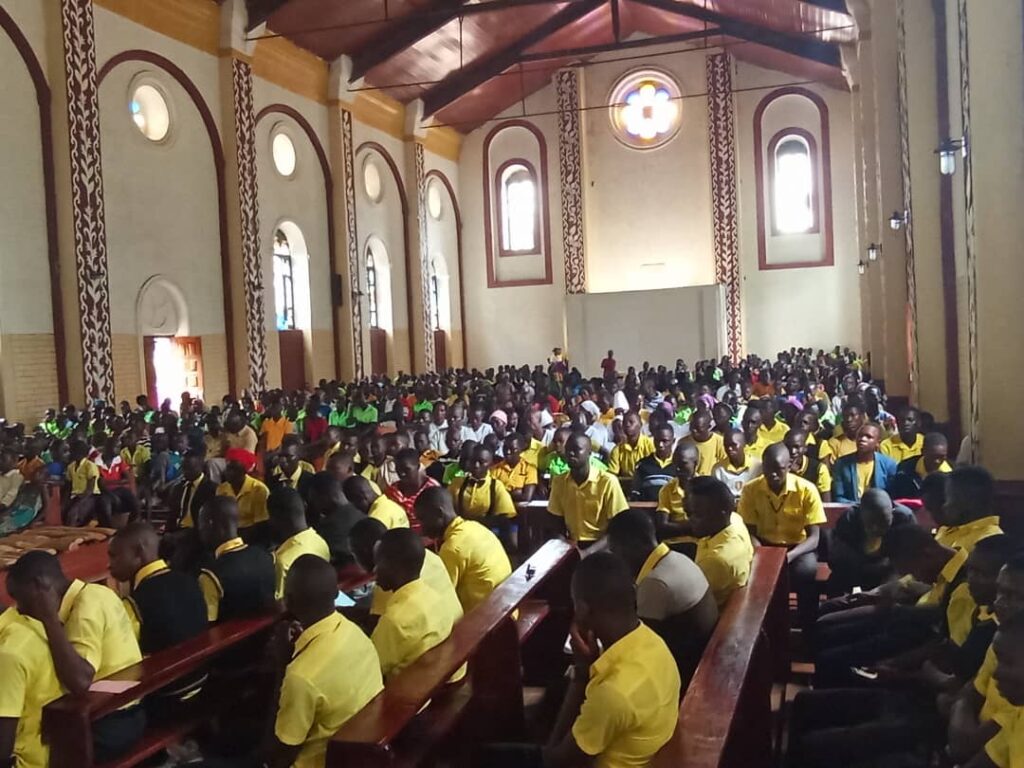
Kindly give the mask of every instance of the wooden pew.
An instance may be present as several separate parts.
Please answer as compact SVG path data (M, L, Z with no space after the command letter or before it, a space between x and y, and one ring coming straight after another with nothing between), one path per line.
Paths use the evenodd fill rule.
M524 675L542 674L544 666L566 665L559 652L571 621L570 579L580 554L568 541L551 540L521 566L482 603L457 623L450 637L393 678L379 695L344 725L328 744L327 766L371 768L382 766L412 766L438 754L465 749L484 741L522 739L525 727L522 694ZM519 638L523 637L522 657L531 655L530 646L545 647L549 652L523 673ZM446 684L451 675L465 662L469 662L470 673L462 684L450 687ZM528 601L545 601L544 611L525 610ZM525 607L518 623L512 616L519 607Z
M756 551L748 585L732 595L707 646L681 703L679 723L671 741L659 751L653 763L654 768L749 768L771 764L773 755L771 697L772 686L788 666L788 589L784 548L761 547Z
M207 667L211 661L247 641L265 637L276 620L274 616L227 621L182 644L148 656L138 663L111 676L107 680L139 682L136 686L125 692L114 694L91 691L80 697L67 695L46 706L43 713L43 734L51 749L50 768L91 768L95 765L92 746L91 723L128 704ZM128 754L113 762L103 764L102 768L127 768L135 765L192 732L209 719L218 704L230 706L238 690L224 690L220 701L208 685L180 719L155 727L148 727L143 737Z

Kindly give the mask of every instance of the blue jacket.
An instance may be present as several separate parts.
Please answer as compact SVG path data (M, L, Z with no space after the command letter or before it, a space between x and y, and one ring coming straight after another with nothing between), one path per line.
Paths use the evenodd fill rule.
M833 469L832 501L842 503L855 503L859 501L858 482L856 464L856 454L850 454L837 460ZM888 491L897 472L897 464L895 460L877 451L874 458L874 471L870 487Z

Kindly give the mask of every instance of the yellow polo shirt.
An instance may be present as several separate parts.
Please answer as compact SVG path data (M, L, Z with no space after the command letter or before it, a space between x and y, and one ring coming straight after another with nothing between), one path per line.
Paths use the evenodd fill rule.
M127 448L121 449L120 456L122 461L130 465L134 472L136 478L140 477L143 471L145 463L151 459L151 449L143 445L137 445L134 451ZM208 453L207 458L215 458Z
M961 647L977 624L994 620L994 615L987 606L978 606L971 595L968 584L965 580L955 588L951 594L946 611L946 617L949 636L953 643Z
M281 688L274 731L277 738L284 745L303 746L292 768L322 768L325 763L327 740L384 688L378 656L373 644L360 628L337 613L332 613L301 632L296 642L291 662L287 666Z
M748 531L741 516L733 512L728 526L714 536L698 538L695 561L704 573L712 590L719 608L723 608L731 594L738 588L746 586L749 576L753 554L753 548Z
M756 440L752 442L747 443L744 450L747 456L751 458L761 459L763 455L764 450L772 444L768 439L763 431L759 427Z
M96 495L101 493L99 485L99 469L95 463L86 458L69 464L66 473L71 486L71 496L77 496L85 494L89 480L95 480L92 493Z
M102 679L142 660L142 655L128 614L119 596L105 586L87 583L76 579L71 584L61 602L58 615L64 626L69 641L79 655L94 669L94 680Z
M216 492L217 496L228 496L236 499L239 507L239 528L246 528L268 519L267 503L269 492L267 485L247 474L240 490L236 495L230 483L224 482L219 485Z
M521 453L521 459L532 465L536 468L539 467L541 453L544 448L544 444L535 438L531 438L529 447Z
M49 763L49 748L42 742L41 731L42 708L59 697L62 693L42 624L9 608L4 613L5 620L0 628L0 700L0 718L18 718L13 754L15 768L46 768Z
M657 511L667 513L670 522L679 523L686 522L688 518L684 507L685 491L678 477L672 479L659 489ZM695 538L688 536L679 536L665 540L668 544L694 542Z
M999 691L993 676L997 663L994 648L990 645L973 683L975 690L985 699L979 714L979 722L984 723L993 720L1004 727L1009 723L1017 709L1005 699Z
M957 526L941 526L936 533L935 537L936 541L945 546L965 549L968 553L973 551L975 544L982 539L1002 533L998 516L994 515L982 518Z
M507 461L503 461L491 468L490 474L505 486L510 492L524 489L527 486L538 484L538 477L537 466L521 456L520 461L514 466L509 465Z
M389 530L396 528L409 528L410 524L407 513L403 507L384 495L379 495L369 507L368 516L381 522Z
M833 459L838 459L856 452L857 448L856 441L844 435L840 435L829 439L827 444Z
M1024 768L1024 707L1013 707L1013 711L1007 714L1006 721L996 736L987 742L984 749L986 754L998 768Z
M807 472L809 461L808 457L804 456L801 464L800 471L795 474L813 483L822 494L827 493L831 493L832 481L831 475L825 461L819 459L817 473L817 477L808 477L804 474Z
M859 496L863 496L870 483L874 473L875 467L874 458L867 462L855 462Z
M419 578L395 590L372 634L371 639L379 656L382 674L385 680L405 669L426 652L441 643L449 637L455 624L463 615L462 607L454 593L450 590L439 592L431 588L423 579ZM465 664L450 677L449 682L456 682L466 676Z
M757 478L745 485L740 498L737 511L747 525L755 527L758 538L767 543L790 546L801 543L806 539L808 526L827 523L819 492L814 485L790 472L787 476L781 495L777 495L770 489L764 476Z
M639 461L655 452L655 447L652 436L640 434L635 446L625 441L616 445L612 450L608 466L610 472L619 476L634 477L636 466Z
M612 517L628 508L628 503L617 478L610 473L591 466L586 480L580 486L573 480L571 471L552 478L548 510L550 514L563 518L571 539L575 541L595 541L603 536Z
M260 428L260 434L265 437L265 445L267 451L273 451L278 449L281 445L284 435L294 432L294 425L286 418L283 416L277 419L266 418L262 422Z
M428 549L425 553L424 563L421 569L420 580L436 592L447 594L458 602L458 598L444 563L438 555ZM374 615L382 615L385 611L393 593L376 586L374 589L371 602L370 613Z
M963 549L957 549L955 553L941 570L938 577L930 590L919 598L917 605L924 606L936 606L941 604L950 588L968 559L969 553Z
M595 757L594 768L642 768L649 765L656 752L670 740L676 728L681 684L677 666L664 641L643 623L604 651L591 667L583 704L572 728L572 735L578 747L586 754Z
M284 589L287 573L293 563L300 557L307 554L313 554L329 562L330 558L329 548L325 540L312 528L307 528L284 541L274 552L275 578L275 597L280 600L284 598Z
M929 474L926 469L924 459L922 456L915 464L915 471L918 476L922 478L926 477ZM946 474L952 472L952 467L947 461L943 461L941 465L934 472Z
M815 435L809 435L806 442L807 446L813 446L817 445L817 458L823 462L832 462L835 458L832 452L832 449L827 440L819 443Z
M464 611L468 612L486 599L494 589L510 575L512 570L508 556L498 538L484 526L477 522L456 517L445 530L439 554Z
M904 442L900 435L897 433L892 436L887 438L880 443L879 451L883 454L892 458L898 463L904 460L912 457L921 455L923 450L924 436L919 433L912 444L908 444Z
M724 440L721 434L712 433L708 440L699 443L691 436L684 439L690 442L698 449L698 460L696 468L696 476L710 476L715 466L720 462L728 458L724 448Z
M453 500L456 514L466 519L482 519L490 513L502 517L515 518L517 514L514 501L505 485L490 475L479 481L469 475L453 478L448 488Z
M788 424L777 419L773 425L762 424L759 429L759 437L763 437L767 441L767 445L778 443L783 441L786 434L790 428Z

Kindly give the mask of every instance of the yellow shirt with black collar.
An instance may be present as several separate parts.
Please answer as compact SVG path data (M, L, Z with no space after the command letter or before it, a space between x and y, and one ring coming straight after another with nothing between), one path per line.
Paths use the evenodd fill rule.
M573 479L571 471L552 478L548 510L550 514L563 518L571 539L575 541L595 541L603 536L611 518L628 508L628 503L618 480L614 475L591 466L585 481L580 485Z
M63 694L56 674L45 631L41 623L19 613L12 607L3 612L0 630L0 718L16 718L17 724L13 749L14 765L18 768L46 768L49 764L49 750L41 735L42 708Z
M269 491L266 485L250 475L246 475L240 490L236 495L232 485L227 482L220 483L215 495L235 498L238 504L239 512L238 528L246 528L268 520L267 502L269 495Z
M437 591L432 588L420 577L394 591L372 634L371 638L380 659L381 670L385 680L405 669L425 653L441 643L449 637L455 624L463 615L462 607L452 590ZM465 664L448 679L450 683L456 682L465 676L467 668Z
M919 433L911 444L906 443L898 433L881 441L879 451L883 454L892 458L898 463L912 457L921 455L923 450L924 436Z
M513 466L506 461L502 461L490 469L490 474L505 486L510 492L523 490L527 486L538 484L538 477L537 466L531 463L521 456L519 461Z
M753 548L748 531L741 516L733 512L728 526L714 536L698 538L695 561L704 573L712 590L719 608L724 607L732 593L737 589L746 586L749 578L753 554Z
M648 435L640 434L635 445L625 441L616 445L611 452L609 463L609 471L618 476L634 477L636 470L636 466L639 461L655 452L653 438Z
M199 486L205 479L205 473L201 473L195 480L191 482L191 491L186 491L182 493L181 502L184 508L179 510L180 520L179 528L194 528L195 523L192 516L190 507L195 493ZM188 482L184 479L183 482Z
M85 458L69 464L66 471L71 487L70 492L72 496L79 496L85 494L90 480L94 481L92 494L97 495L101 493L99 482L99 470L96 464L89 459Z
M133 590L138 588L146 579L169 570L167 563L162 559L158 559L139 569L134 576L132 584ZM129 597L122 600L129 618L135 638L138 640L140 636L142 623L142 617L133 599Z
M389 530L396 528L409 528L410 524L407 513L403 507L381 493L371 504L368 511L368 517L378 520Z
M420 574L420 580L436 592L448 595L458 603L458 598L453 584L444 563L439 556L430 550L426 550L424 561ZM379 616L384 613L393 593L375 586L371 601L370 614Z
M118 595L104 585L88 584L76 579L71 584L61 600L58 615L65 629L69 641L79 655L94 669L94 680L102 679L140 661L142 656L130 617Z
M825 461L819 460L816 477L809 477L804 474L808 471L809 458L804 455L800 469L796 474L800 477L808 481L813 483L822 494L831 492L832 482L832 478Z
M307 554L315 555L326 561L330 562L330 551L326 542L313 528L307 528L285 540L274 552L275 580L275 597L280 600L284 598L284 589L287 573L293 563L300 557Z
M515 518L517 514L514 502L508 490L503 483L489 475L479 480L469 475L453 478L448 488L453 500L456 514L466 519L480 520L487 517L489 513L500 517Z
M696 468L696 476L710 476L715 466L720 462L728 458L724 448L724 438L714 431L706 441L699 442L691 435L683 439L693 444L698 452L698 460Z
M200 572L198 580L207 608L208 622L212 623L217 621L219 616L220 602L222 595L222 589L215 575L211 572L205 569ZM242 538L235 538L224 542L215 549L214 557L218 558L224 553L243 548L247 546Z
M677 666L663 640L642 622L637 627L607 648L591 666L583 703L572 727L573 739L581 751L593 757L596 768L629 768L647 766L660 748L671 739L678 721L678 706L681 684Z
M922 457L915 463L915 471L918 476L923 479L929 474L926 468L924 458ZM938 473L947 474L952 472L952 467L947 461L943 461L942 464L933 472Z
M683 523L687 521L688 517L685 510L685 489L678 478L673 478L659 490L656 512L667 514L671 523ZM677 536L665 540L667 544L684 543L690 543L696 541L695 537L687 536Z
M937 542L945 546L964 549L970 554L977 542L985 538L1002 533L998 516L993 515L974 520L970 522L955 526L941 526L936 533L935 538Z
M325 763L327 740L384 688L379 659L373 644L360 628L337 613L333 612L302 632L296 641L292 658L286 669L281 688L274 730L276 738L283 744L302 747L292 768L322 768Z
M510 575L512 570L508 556L498 538L486 527L475 521L455 517L443 533L439 556L444 565L464 611L468 612L486 599L494 589Z
M759 477L746 484L742 492L737 511L747 525L755 528L758 539L770 544L790 546L802 543L807 538L806 527L814 525L821 525L827 522L819 493L815 485L791 472L787 476L781 494L775 494L768 485L766 477Z

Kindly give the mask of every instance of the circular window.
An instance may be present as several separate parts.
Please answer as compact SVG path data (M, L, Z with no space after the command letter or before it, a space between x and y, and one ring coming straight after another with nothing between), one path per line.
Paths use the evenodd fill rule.
M378 202L381 200L383 192L381 177L380 172L376 164L372 158L367 158L363 166L363 177L364 191L371 201Z
M427 207L429 215L436 220L440 220L443 212L443 199L438 181L432 180L428 183L427 190Z
M675 136L681 124L680 91L678 84L666 73L659 70L645 69L629 73L620 79L612 91L609 100L610 117L616 138L628 146L640 149L649 149L663 145Z
M155 142L161 141L168 135L170 124L170 115L167 101L161 92L153 85L145 84L135 87L131 94L129 107L132 120L141 133L148 139Z
M295 171L297 161L295 147L291 138L283 131L279 129L273 133L271 144L273 161L275 168L279 174L285 177L291 177Z

